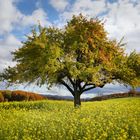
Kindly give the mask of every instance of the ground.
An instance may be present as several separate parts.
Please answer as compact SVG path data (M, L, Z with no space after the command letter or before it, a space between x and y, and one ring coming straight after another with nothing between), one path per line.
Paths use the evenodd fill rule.
M105 139L114 140L127 140L131 139L138 140L140 139L140 98L136 97L131 97L129 98L113 99L109 100L92 102L82 102L82 107L75 109L73 106L73 102L69 101L49 101L49 100L29 102L12 102L0 103L0 140L50 140L82 140L107 140Z

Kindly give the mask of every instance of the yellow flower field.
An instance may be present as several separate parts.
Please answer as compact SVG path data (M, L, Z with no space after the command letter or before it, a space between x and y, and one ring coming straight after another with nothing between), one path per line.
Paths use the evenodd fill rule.
M0 103L0 140L140 140L140 98L124 98L122 99L115 99L103 101L95 102L83 102L81 108L77 109L73 108L73 102L65 101L48 101L50 100L42 101L26 102Z

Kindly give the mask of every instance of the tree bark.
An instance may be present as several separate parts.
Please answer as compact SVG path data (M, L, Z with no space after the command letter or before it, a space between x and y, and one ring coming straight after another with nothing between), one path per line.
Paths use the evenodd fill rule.
M75 92L74 99L74 107L80 107L81 105L81 101L80 96L81 94L79 92Z

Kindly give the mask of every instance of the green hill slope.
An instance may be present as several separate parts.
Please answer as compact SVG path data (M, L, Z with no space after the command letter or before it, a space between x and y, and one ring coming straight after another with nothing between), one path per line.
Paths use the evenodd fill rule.
M139 140L140 136L140 98L130 97L132 98L115 99L103 101L87 102L82 103L82 107L77 109L73 108L73 102L61 101L51 101L47 100L47 101L21 102L17 102L9 103L11 102L0 103L0 139L3 140L74 140L72 139L79 140L104 140L108 139L109 140L128 140L130 139Z

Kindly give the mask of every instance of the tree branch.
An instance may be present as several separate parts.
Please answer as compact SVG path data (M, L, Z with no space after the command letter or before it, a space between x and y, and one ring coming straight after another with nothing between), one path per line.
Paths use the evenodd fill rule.
M62 80L60 81L62 85L63 85L70 91L73 96L75 95L73 90L71 89L69 85L65 83L66 82Z
M97 86L93 86L88 88L87 88L82 91L84 92L90 90L96 87Z
M86 87L87 83L87 82L83 85L82 90Z
M84 90L86 86L93 86L91 85L95 86L96 85L92 83L88 83L86 82L82 88L82 90Z
M74 89L75 86L75 83L74 82L68 74L67 76L68 78Z

